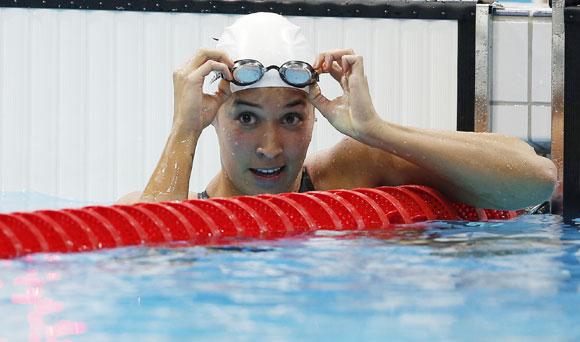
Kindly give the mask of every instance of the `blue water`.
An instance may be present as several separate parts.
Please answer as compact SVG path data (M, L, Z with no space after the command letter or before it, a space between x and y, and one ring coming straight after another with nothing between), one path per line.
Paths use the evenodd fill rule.
M45 254L0 262L0 341L68 339L72 341L187 340L271 340L284 341L307 340L492 340L580 341L580 232L578 227L562 224L558 215L523 216L516 221L484 223L437 222L383 231L339 232L322 231L315 234L274 241L252 241L224 247L154 248L139 247L70 255Z

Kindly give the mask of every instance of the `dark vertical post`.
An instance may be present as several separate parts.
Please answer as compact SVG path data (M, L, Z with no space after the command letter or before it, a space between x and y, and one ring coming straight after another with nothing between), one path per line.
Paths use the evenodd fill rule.
M565 219L569 220L580 217L580 7L568 7L564 9L565 17L565 47L564 102L564 163L563 178L564 182L563 199L563 214Z
M458 38L457 83L457 131L474 131L475 127L474 113L475 109L475 49L476 5L473 1L472 9L465 14L464 17L458 20Z

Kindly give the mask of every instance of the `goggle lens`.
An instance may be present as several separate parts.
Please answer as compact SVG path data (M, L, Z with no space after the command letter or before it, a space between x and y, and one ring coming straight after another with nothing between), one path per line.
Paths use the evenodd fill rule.
M300 85L307 84L312 78L312 73L302 65L294 63L289 65L284 69L280 71L284 76L287 82L294 85Z
M235 80L241 84L250 84L255 82L262 77L262 69L260 66L252 64L246 64L238 67L234 69L233 76Z

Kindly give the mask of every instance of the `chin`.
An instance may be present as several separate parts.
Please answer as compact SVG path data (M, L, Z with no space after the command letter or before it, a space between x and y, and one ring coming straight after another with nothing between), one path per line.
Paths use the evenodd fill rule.
M290 187L273 186L271 187L257 187L249 191L249 194L253 195L266 194L275 194L286 193L292 191L288 188Z

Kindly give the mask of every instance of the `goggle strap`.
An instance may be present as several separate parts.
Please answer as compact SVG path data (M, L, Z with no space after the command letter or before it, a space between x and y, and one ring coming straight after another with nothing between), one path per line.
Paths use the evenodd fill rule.
M222 73L218 71L212 71L212 75L213 74L210 80L210 84L212 84L217 80L220 78L224 78Z

